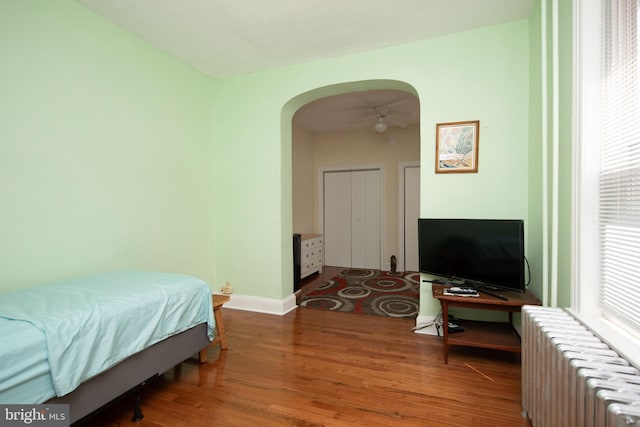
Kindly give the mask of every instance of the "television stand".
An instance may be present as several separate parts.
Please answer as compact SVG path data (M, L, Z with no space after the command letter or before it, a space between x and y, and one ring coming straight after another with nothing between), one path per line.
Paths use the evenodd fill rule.
M442 309L443 327L443 338L444 362L448 365L448 346L453 345L487 348L513 352L521 352L520 337L513 325L513 313L521 311L523 305L541 305L540 299L527 290L524 294L514 291L505 291L501 294L505 299L500 298L492 295L484 289L479 289L480 296L476 297L468 297L453 295L444 295L443 290L447 287L443 285L432 284L432 293L434 298L439 300ZM448 316L449 306L456 307L501 311L508 311L508 322L486 322L465 320L463 327L465 331L450 335L448 328Z
M499 294L495 292L491 291L488 290L482 287L479 287L475 289L479 290L478 291L497 298L502 300L504 301L508 301L509 299L508 297L502 294Z

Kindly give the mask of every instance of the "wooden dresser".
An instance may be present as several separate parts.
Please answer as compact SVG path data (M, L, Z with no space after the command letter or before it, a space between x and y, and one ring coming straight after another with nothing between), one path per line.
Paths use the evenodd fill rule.
M316 272L321 272L324 264L324 250L323 235L319 234L301 234L301 255L300 278L304 278Z

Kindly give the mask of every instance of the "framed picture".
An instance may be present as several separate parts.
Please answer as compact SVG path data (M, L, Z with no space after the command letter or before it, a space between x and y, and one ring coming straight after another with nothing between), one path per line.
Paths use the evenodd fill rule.
M479 133L479 121L467 121L463 122L441 123L436 125L436 173L477 173L478 169Z

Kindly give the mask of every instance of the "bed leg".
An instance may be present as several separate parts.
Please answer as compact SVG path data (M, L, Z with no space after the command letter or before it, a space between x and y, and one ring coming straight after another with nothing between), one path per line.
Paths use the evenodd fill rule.
M199 355L199 363L206 363L207 361L207 347L203 348L205 349L200 350Z
M132 422L136 422L142 420L144 417L141 410L141 390L143 383L136 387L135 391L134 392L134 402L133 415L131 419Z

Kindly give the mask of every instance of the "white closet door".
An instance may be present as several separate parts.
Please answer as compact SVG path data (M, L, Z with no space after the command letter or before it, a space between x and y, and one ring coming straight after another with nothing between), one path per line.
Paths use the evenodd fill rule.
M381 170L362 171L347 171L325 172L323 181L324 185L324 225L325 265L356 268L366 268L381 269Z
M420 166L408 167L404 168L404 237L405 271L419 271L418 246L418 220L420 213Z
M351 171L343 172L328 172L324 173L324 225L325 265L347 267L351 267Z
M351 188L352 212L351 249L351 267L356 268L364 268L381 269L381 217L380 170L369 170L352 172Z

